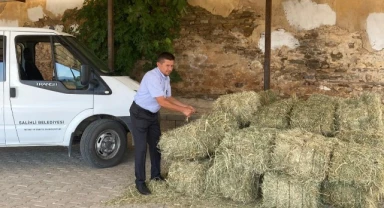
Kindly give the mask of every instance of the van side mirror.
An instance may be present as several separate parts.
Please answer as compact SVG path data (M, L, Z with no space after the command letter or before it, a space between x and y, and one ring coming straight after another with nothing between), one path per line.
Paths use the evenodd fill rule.
M90 70L88 65L81 65L81 69L80 74L81 80L80 80L82 85L86 86L89 85L90 79Z

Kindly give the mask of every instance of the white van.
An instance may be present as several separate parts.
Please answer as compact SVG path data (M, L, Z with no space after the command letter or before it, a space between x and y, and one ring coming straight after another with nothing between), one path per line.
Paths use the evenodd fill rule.
M80 151L85 161L92 166L101 168L113 166L119 163L123 157L127 146L127 133L130 127L130 115L129 110L139 84L128 77L118 77L106 76L108 71L107 66L71 35L48 29L15 27L0 27L0 147L41 146L64 146L68 147L70 157L72 142L80 140Z

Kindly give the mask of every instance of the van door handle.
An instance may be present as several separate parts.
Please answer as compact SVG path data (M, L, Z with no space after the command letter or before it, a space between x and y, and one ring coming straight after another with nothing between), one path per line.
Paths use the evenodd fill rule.
M15 98L16 96L16 88L11 87L10 90L10 96L11 98Z

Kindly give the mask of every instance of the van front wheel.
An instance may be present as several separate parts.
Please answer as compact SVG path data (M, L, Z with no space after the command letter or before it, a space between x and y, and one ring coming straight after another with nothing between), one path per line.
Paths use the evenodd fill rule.
M114 166L121 162L122 158L123 159L127 144L126 132L123 127L119 122L113 120L107 119L103 119L92 122L85 130L81 138L80 145L80 151L82 156L86 163L94 167L101 168L105 168Z

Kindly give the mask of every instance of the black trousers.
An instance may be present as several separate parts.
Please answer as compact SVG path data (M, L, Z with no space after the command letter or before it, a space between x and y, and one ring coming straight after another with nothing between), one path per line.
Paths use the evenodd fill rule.
M146 174L145 165L146 161L147 143L150 155L151 165L151 178L160 177L160 168L161 154L157 146L161 134L159 120L159 113L153 113L140 107L134 101L130 109L131 119L133 128L131 131L134 140L135 152L135 170L136 184L144 183L146 179Z

